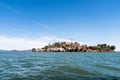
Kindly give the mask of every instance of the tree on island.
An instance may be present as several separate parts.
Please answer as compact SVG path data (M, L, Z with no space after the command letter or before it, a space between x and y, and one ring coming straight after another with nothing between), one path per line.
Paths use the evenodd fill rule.
M111 46L111 48L110 46L111 50L115 50L115 46Z

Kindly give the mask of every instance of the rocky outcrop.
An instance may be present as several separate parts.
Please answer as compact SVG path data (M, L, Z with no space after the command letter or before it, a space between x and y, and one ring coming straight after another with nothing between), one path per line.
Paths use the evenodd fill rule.
M111 46L106 44L98 44L97 46L93 46L81 45L77 42L72 43L70 42L57 42L51 45L50 44L42 48L36 48L38 49L34 48L33 47L32 52L111 52L115 50L115 46Z
M47 52L65 52L65 49L61 47L62 48L49 48L48 47Z

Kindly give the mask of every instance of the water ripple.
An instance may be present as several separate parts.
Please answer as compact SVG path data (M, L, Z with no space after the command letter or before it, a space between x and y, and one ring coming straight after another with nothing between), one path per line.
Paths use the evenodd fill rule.
M114 53L44 53L20 52L9 53L5 52L6 53L0 53L0 80L120 80L120 54L118 53L112 54Z

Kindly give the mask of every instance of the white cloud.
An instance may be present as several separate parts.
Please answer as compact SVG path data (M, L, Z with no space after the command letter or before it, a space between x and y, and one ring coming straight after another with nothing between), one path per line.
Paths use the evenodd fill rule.
M23 38L14 37L4 36L0 36L0 49L11 50L15 49L20 50L24 50L34 48L32 47L38 48L42 47L48 44L49 43L51 43L59 41L68 41L70 40L61 39L53 37L49 37L45 36L41 37L38 39L29 39L25 38L27 39Z

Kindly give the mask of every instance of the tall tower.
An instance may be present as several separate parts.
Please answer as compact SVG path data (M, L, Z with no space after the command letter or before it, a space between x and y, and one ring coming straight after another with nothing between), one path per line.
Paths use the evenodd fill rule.
M71 38L71 45L73 42L73 38Z

